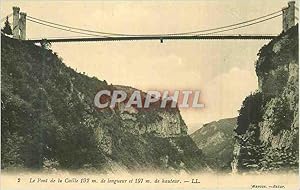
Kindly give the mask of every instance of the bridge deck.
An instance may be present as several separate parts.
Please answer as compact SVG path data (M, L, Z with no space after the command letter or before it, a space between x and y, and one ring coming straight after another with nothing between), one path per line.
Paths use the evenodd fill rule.
M161 42L164 40L268 40L272 39L276 37L275 35L202 35L203 36L199 35L195 36L140 36L118 37L95 37L73 38L51 38L47 39L47 41L52 43L61 42L83 42L102 41L128 41L149 40L160 40ZM29 39L25 41L27 41L35 43L41 42L43 40L41 39Z

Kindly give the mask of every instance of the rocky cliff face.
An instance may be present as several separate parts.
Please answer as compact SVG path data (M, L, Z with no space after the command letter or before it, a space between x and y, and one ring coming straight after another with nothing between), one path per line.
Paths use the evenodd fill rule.
M189 172L203 169L205 165L202 153L187 134L187 128L177 108L164 110L151 107L147 110L131 108L126 110L121 104L115 109L108 108L100 111L95 109L93 102L95 94L102 89L124 89L129 91L133 89L128 87L108 85L105 81L101 81L76 72L72 69L65 66L61 58L51 51L34 45L2 36L1 43L1 77L2 81L1 90L2 99L1 120L2 127L1 140L1 164L3 168L17 167L22 168L28 168L85 169L106 172L127 171L131 172L135 171L150 170L179 171L184 170Z
M236 138L237 142L235 146L233 168L235 171L240 170L280 170L284 169L291 170L298 170L298 147L299 139L298 102L299 98L298 79L299 60L298 59L298 25L279 36L261 49L259 53L259 58L256 65L256 71L259 82L259 89L257 93L252 94L245 99L238 118L238 126L236 130Z
M205 155L208 163L211 169L218 171L231 171L231 162L233 158L234 136L233 137L234 130L236 126L236 118L227 118L229 119L224 119L205 124L204 126L196 131L190 135L191 137L197 145L199 149L201 149Z
M123 122L133 134L146 134L151 133L156 136L163 137L172 137L183 136L187 135L187 127L183 120L181 116L178 108L170 108L167 103L166 109L160 108L161 99L154 104L149 108L133 108L135 107L125 108L125 103L120 103L118 106L118 112L120 112L120 116ZM133 88L124 86L114 86L115 89L120 90L126 91L129 97L133 92L138 90ZM143 100L147 94L141 91L140 92Z

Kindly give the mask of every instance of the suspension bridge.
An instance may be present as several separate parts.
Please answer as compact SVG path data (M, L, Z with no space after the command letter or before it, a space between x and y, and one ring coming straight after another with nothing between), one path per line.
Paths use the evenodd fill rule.
M294 26L298 21L296 14L299 8L295 6L295 1L290 1L287 7L285 7L280 10L255 18L241 22L223 26L207 29L201 29L178 33L154 34L132 34L107 32L103 31L90 30L53 22L28 15L25 13L20 11L20 7L13 7L13 12L0 20L2 22L12 16L13 16L13 38L35 43L40 43L44 41L53 43L60 42L81 42L104 41L126 41L149 40L159 40L161 43L165 40L267 40L275 38L278 34L223 34L226 32L236 31L239 29L261 24L280 17L282 18L282 28L283 32ZM41 26L71 33L81 34L81 36L74 37L62 36L63 37L49 38L45 37L36 39L26 39L26 23L27 21Z

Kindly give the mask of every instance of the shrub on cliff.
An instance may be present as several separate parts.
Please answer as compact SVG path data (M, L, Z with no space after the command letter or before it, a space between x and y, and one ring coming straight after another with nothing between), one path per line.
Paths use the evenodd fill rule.
M237 127L235 130L235 131L238 135L243 134L246 132L249 127L250 124L256 124L260 121L262 120L261 108L262 102L262 95L260 92L256 92L258 93L251 94L247 97L245 99L243 102L241 109L239 111L239 115L237 119Z
M293 111L290 110L286 99L281 97L277 97L272 99L266 104L266 110L263 116L264 122L268 124L272 130L273 135L277 135L280 131L286 129L290 129L291 124L293 119Z

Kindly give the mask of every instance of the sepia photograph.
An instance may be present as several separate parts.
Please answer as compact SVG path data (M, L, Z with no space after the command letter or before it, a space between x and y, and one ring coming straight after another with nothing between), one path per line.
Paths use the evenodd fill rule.
M291 0L157 0L88 0L2 0L0 4L1 36L1 190L81 190L156 189L176 190L183 189L206 190L295 190L300 188L299 177L299 37L298 29L299 2Z

